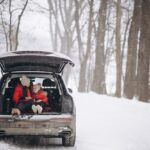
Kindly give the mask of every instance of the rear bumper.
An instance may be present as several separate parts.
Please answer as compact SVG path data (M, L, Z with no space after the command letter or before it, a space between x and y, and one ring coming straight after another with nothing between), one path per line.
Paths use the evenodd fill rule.
M52 136L52 137L56 136L56 137L58 136L63 137L61 136L70 135L70 137L72 133L72 129L69 127L62 126L59 128L42 128L38 129L32 128L25 128L27 129L23 128L4 128L0 130L0 136L13 136L17 135L15 136L19 135L17 136L22 135L26 135L27 137L27 135L31 136L29 135L45 136Z
M75 118L71 115L65 115L41 116L36 115L36 116L31 117L30 119L24 118L12 119L11 116L6 116L8 117L2 118L0 115L0 136L20 136L24 135L28 136L32 135L37 136L58 137L62 137L67 135L72 136L75 134Z

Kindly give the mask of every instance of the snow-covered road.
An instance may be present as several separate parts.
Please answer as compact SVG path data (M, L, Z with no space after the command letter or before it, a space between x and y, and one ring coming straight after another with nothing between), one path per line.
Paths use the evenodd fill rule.
M93 93L85 94L76 93L74 94L77 110L77 136L76 143L75 147L69 148L64 147L60 145L60 140L56 140L52 139L49 144L47 140L45 146L42 142L39 146L35 145L29 146L30 145L24 146L20 143L16 145L9 141L3 142L5 141L0 141L0 150L25 150L29 149L36 150L45 150L49 149L54 150L67 150L65 149L72 150L150 150L150 104L142 103L135 100L118 99L113 97L103 96L98 95Z

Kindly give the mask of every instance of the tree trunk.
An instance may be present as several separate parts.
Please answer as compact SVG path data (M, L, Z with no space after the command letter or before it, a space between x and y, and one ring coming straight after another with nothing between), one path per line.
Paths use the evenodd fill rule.
M126 66L126 70L124 86L124 96L130 99L132 99L135 94L136 84L136 71L137 63L138 45L138 38L140 26L141 12L141 0L135 0L134 6L134 10L132 20L130 29L129 33L128 44L127 61Z
M150 43L150 18L149 20L150 14L150 1L148 0L143 0L142 5L142 13L141 28L140 45L139 53L138 60L139 58L138 65L138 71L137 78L138 78L137 82L138 92L139 100L143 101L147 101L148 99L148 93L149 75L149 65Z
M8 49L9 43L8 39L9 41L6 29L5 22L4 24L3 12L2 11L0 12L1 18L2 26L4 33L6 44L6 52L10 51Z
M72 26L72 19L71 21L72 16L71 12L73 8L73 3L72 1L68 1L68 7L67 5L67 1L64 1L63 6L60 0L59 2L59 7L61 18L63 25L64 29L65 29L64 33L64 37L60 39L62 40L61 44L62 42L61 48L61 52L67 55L67 56L71 57L71 51L73 46L72 42L73 44L72 40L73 42L73 34L71 26ZM71 70L71 69L68 65L68 68L67 66L64 73L64 77L66 84L68 83Z
M105 28L107 7L107 0L102 0L100 6L99 12L98 27L98 32L96 42L97 40L96 47L96 54L95 67L93 81L92 86L92 90L97 93L101 94L105 94L106 92L105 75L105 68L104 51L104 44L105 32Z
M81 92L85 92L86 90L86 80L85 76L86 72L86 64L84 60L81 64L80 62L80 69L79 80L79 84L78 91Z
M12 13L11 9L12 5L12 0L10 0L9 3L9 51L12 51L12 40L11 42L12 36L11 38L12 34Z
M74 0L75 4L75 24L77 35L77 40L79 52L78 55L79 53L79 61L81 62L83 58L84 54L83 47L83 41L82 43L81 33L79 21L79 4L78 0Z
M93 10L93 0L91 0L90 3L90 10L89 14L88 29L87 40L86 53L83 59L83 61L81 61L80 66L80 73L79 82L79 86L78 91L83 92L87 91L87 72L88 60L90 55L91 49L91 44L92 30L92 26Z
M58 51L58 10L57 1L55 1L55 13L56 17L55 15L56 19L55 27L54 36L54 51Z
M118 0L117 3L116 19L116 89L115 96L120 97L121 97L121 83L122 67L122 59L121 55L122 57L121 52L121 34L120 36L121 28L121 12L122 14L121 9L121 0Z

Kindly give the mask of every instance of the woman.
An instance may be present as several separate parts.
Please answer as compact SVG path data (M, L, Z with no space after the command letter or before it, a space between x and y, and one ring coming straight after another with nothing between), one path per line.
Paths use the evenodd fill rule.
M31 107L33 103L31 96L31 92L32 93L30 89L31 89L30 86L30 80L27 76L23 75L21 78L21 83L17 84L14 91L13 96L13 101L15 106L16 107L12 109L12 113L10 114L15 115L19 115L24 112L32 109L31 108Z

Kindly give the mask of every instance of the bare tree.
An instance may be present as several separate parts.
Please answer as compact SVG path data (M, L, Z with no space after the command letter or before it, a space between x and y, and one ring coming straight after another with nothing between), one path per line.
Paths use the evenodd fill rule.
M116 90L115 94L117 97L121 97L121 83L122 67L122 59L121 55L122 57L121 52L121 33L120 35L121 31L121 12L122 14L121 9L121 0L117 0L116 6L117 4L116 17Z
M15 5L15 1L9 0L5 0L7 1L4 1L0 7L1 22L2 22L3 29L6 41L6 47L7 51L16 51L18 47L19 42L18 39L19 31L21 20L27 6L28 2L28 0L24 0L26 1L19 3L23 5L21 9L20 5L19 7Z
M130 99L132 99L135 94L136 84L136 77L137 59L138 49L139 35L140 29L141 11L141 0L135 0L134 6L134 10L131 24L129 33L128 44L128 50L127 57L126 70L124 86L124 96Z
M121 21L122 17L122 11L128 11L129 14L131 10L128 10L125 6L121 6L121 0L118 0L117 3L112 0L105 0L98 1L90 0L86 1L82 0L73 0L75 1L66 0L60 1L48 0L49 7L50 21L50 28L51 42L53 46L53 51L58 51L64 53L72 58L73 53L78 54L79 62L79 74L76 76L79 76L79 84L78 91L83 92L88 91L90 88L94 91L98 93L106 93L106 85L105 80L108 74L106 69L109 69L109 65L111 61L114 61L114 55L116 51L115 61L116 59L116 71L117 69L116 78L116 96L121 97L122 69L122 61L124 54L121 50L126 50L127 40L130 22L130 16L128 16L128 22ZM69 70L68 67L65 75L66 81L68 80ZM125 35L121 35L121 31L124 31ZM94 6L100 4L100 8ZM114 21L116 18L116 23L112 22L112 18ZM116 12L116 16L113 15L115 10ZM109 5L110 10L107 9ZM95 66L93 63L95 60ZM116 45L114 44L116 40Z
M74 19L74 14L73 1L67 0L62 1L48 0L49 7L50 23L50 29L51 41L53 48L54 51L58 51L63 53L71 57L71 51L73 47L74 41L74 39L75 25L73 25ZM65 72L65 81L67 82L69 78L70 69L68 68Z
M99 12L98 27L97 35L96 40L96 54L95 67L93 81L92 86L92 90L98 93L102 94L106 93L105 75L104 52L104 44L105 32L106 20L107 4L107 0L102 0L99 8Z
M4 12L0 11L1 21L4 34L5 38L5 42L6 44L5 43L6 47L6 51L8 52L8 39L7 30L6 32L7 28L6 30L4 19L3 17L3 13Z
M16 41L14 50L16 51L18 47L19 42L18 39L19 31L21 20L27 6L28 2L28 0L26 0L26 1L19 15L18 16L18 23L17 24L15 38L16 38L15 42Z
M147 101L148 99L148 93L149 87L148 89L149 79L149 67L150 49L149 50L150 46L150 18L149 20L150 12L150 1L148 0L143 0L142 3L142 10L141 25L141 29L140 44L139 49L138 62L137 79L138 94L139 100L143 101Z
M88 60L90 56L91 49L91 45L92 31L92 26L93 10L93 4L94 0L90 0L92 1L89 1L89 5L90 9L89 13L88 28L87 32L88 32L87 36L87 40L86 51L84 55L83 55L81 60L80 61L80 70L79 85L78 89L80 92L84 92L87 91L87 66ZM79 18L76 18L76 27L78 31ZM76 1L76 13L80 12L79 11L78 5L79 6L77 3L79 2ZM81 36L80 37L78 36L79 39L77 40L79 41L78 44L82 41L80 41L81 40ZM76 14L76 17L78 17L78 14ZM78 34L81 35L80 33ZM80 54L80 51L79 52Z
M83 54L84 56L83 51L83 44L81 36L80 24L79 19L80 19L79 10L79 6L82 6L80 5L79 5L78 0L74 0L75 4L75 22L77 35L77 39L79 52L78 55L79 53L79 59L80 63L82 60Z

